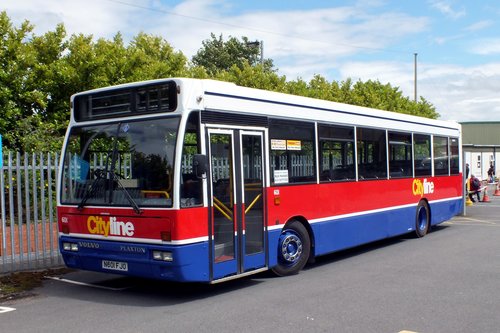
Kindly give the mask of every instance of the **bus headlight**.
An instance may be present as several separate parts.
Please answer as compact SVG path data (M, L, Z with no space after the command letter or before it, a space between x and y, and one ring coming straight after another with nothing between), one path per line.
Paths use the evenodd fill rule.
M63 242L63 250L67 251L71 251L75 252L79 250L78 245L77 243Z
M171 262L173 261L173 257L172 252L160 251L153 251L153 259L155 260Z

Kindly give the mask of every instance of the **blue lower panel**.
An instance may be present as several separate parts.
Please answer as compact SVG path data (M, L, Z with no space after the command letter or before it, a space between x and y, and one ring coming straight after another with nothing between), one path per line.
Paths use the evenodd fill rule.
M415 207L369 214L339 219L312 224L312 228L315 235L316 243L315 254L319 255L341 250L364 244L378 240L404 234L414 230L415 216Z
M259 253L252 254L250 255L246 255L244 259L244 270L247 271L254 269L260 268L265 266L265 255L264 251Z
M462 199L457 199L457 200L442 202L430 202L431 214L432 218L431 219L431 225L435 225L450 219L452 217L462 212L463 208L464 200Z
M311 223L315 245L315 255L321 255L350 248L364 244L387 238L405 234L415 230L416 209L417 205L413 206L398 209L336 219L314 223ZM463 200L457 199L452 201L436 202L430 202L431 218L431 225L436 225L449 219L458 214L462 211L463 204ZM281 230L271 230L269 233L269 267L277 266L278 246L278 241Z
M231 259L233 260L222 261L224 262L219 262L214 264L213 279L219 279L228 276L236 274L237 270L237 263L236 259Z
M244 250L243 267L244 271L247 271L260 268L266 266L265 258L266 258L264 250L265 248L264 239L259 239L256 243L258 244L251 244L251 241L249 241L250 245L246 246L247 238L245 234L243 237L243 252ZM245 251L250 251L250 254Z
M67 266L72 268L118 274L173 281L194 282L209 282L208 242L177 246L158 246L142 244L89 240L62 236L59 241L62 256ZM126 272L102 268L102 260L107 260L127 263L128 268ZM173 261L168 262L153 260L153 251L167 251L172 253ZM79 251L65 251L62 247L63 242L77 243Z

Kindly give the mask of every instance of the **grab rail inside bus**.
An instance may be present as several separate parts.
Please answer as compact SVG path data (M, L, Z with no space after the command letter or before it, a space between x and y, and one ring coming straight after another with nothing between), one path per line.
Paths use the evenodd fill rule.
M262 196L262 193L261 193L257 195L250 205L246 208L245 213L246 215L250 210Z
M213 197L214 202L213 204L215 208L220 211L220 213L224 215L228 220L233 221L233 214L231 210L223 203L215 197Z
M170 197L169 193L167 191L151 190L141 190L141 193L145 195L146 197L149 194L156 194L165 196L166 199L169 199Z

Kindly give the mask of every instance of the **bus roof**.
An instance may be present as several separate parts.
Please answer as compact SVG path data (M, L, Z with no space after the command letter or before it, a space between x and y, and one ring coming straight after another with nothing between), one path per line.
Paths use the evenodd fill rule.
M209 80L201 80L201 92L204 97L204 109L258 114L269 116L296 118L303 120L333 122L375 127L381 127L419 132L432 132L436 134L451 135L457 136L461 130L461 126L458 122L438 120L394 112L359 106L276 92L238 86L232 83ZM182 80L185 84L187 81Z
M175 81L180 88L179 103L186 110L200 109L214 111L239 113L249 115L275 117L334 123L387 128L399 130L459 136L461 131L461 126L458 122L438 120L394 112L365 107L276 92L239 86L233 83L206 79L180 78L166 78L160 79L136 82L95 89L75 94L72 99L79 94L98 93L115 89L139 87L139 86L170 81Z

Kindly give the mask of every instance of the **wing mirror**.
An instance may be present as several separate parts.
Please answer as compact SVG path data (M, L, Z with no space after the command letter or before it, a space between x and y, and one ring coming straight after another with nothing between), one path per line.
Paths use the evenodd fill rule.
M206 155L200 154L195 154L193 160L193 172L196 176L196 177L201 179L206 178L206 174L208 170L208 159Z

